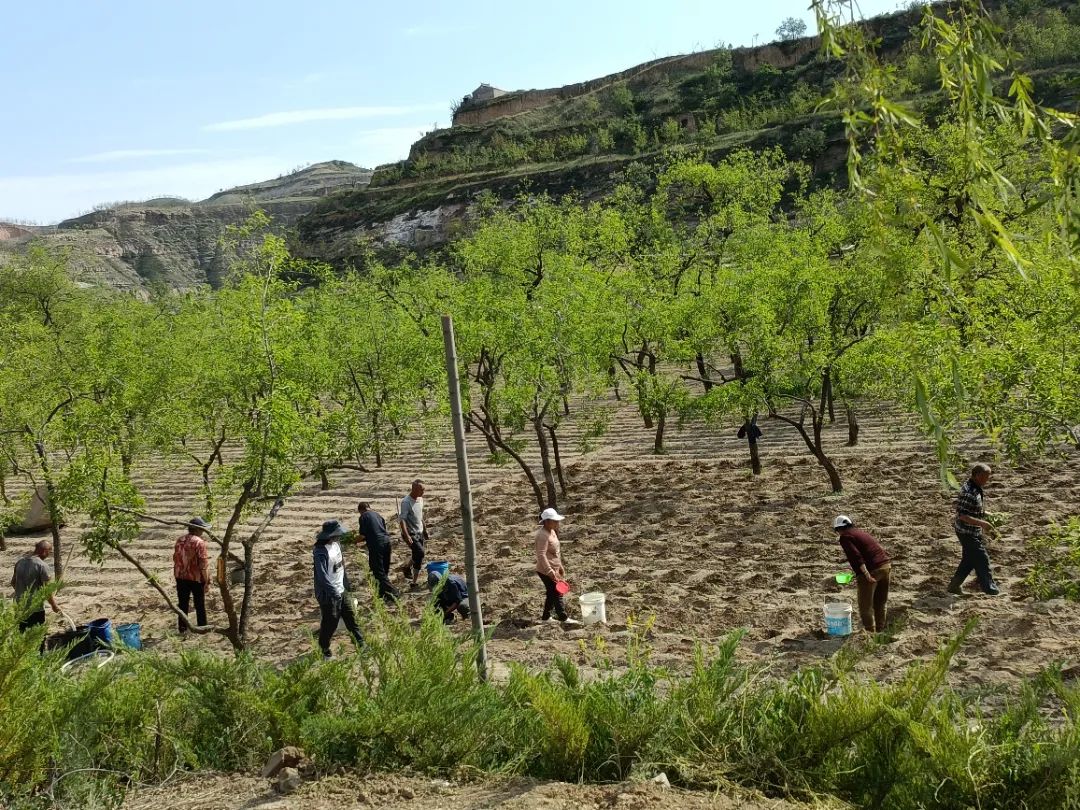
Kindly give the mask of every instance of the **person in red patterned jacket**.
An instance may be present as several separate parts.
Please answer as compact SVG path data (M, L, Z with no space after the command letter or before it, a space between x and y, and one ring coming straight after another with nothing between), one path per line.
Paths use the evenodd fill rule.
M174 576L176 580L179 609L187 616L190 603L193 599L196 614L197 626L205 626L207 622L205 604L205 588L209 581L207 544L202 535L212 526L200 517L196 517L187 524L188 532L176 540L173 554ZM181 634L185 633L190 627L188 619L178 617L178 629Z

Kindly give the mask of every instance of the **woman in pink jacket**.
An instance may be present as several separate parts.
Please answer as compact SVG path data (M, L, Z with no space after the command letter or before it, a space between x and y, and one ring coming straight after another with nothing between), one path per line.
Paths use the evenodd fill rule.
M545 588L545 599L542 617L544 621L548 621L553 613L559 621L568 621L561 593L557 589L557 583L565 579L565 572L560 553L560 543L557 533L558 526L565 518L552 508L547 508L541 514L541 524L535 535L535 551L536 565L535 569Z

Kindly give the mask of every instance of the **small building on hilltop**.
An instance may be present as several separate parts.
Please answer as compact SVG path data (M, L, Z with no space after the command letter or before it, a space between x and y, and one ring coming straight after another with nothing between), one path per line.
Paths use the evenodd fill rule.
M481 102L490 100L500 96L506 95L507 91L495 87L486 83L482 83L470 94L465 97L468 101L474 102Z

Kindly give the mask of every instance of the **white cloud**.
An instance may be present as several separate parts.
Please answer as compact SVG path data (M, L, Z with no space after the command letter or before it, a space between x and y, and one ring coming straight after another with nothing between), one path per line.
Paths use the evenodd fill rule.
M269 128L323 121L337 121L396 116L431 110L442 109L444 105L426 105L392 106L367 106L322 108L286 111L271 113L256 117L208 124L202 128L206 131L230 131Z
M298 162L293 158L252 157L234 160L212 160L191 162L165 167L107 172L63 173L49 175L0 177L0 221L6 216L37 222L54 222L91 210L96 204L122 200L143 200L161 196L178 196L194 200L203 199L221 189L270 179L293 168Z
M209 150L183 148L185 149L126 149L101 152L69 159L67 163L98 163L115 162L127 160L161 157L187 155L206 154Z

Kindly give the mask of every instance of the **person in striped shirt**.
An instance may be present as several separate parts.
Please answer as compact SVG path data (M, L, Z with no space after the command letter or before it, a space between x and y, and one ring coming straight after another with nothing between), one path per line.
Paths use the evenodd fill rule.
M996 595L1000 592L993 578L990 559L984 541L984 532L992 532L994 527L988 522L984 506L984 488L992 476L992 471L989 465L980 462L973 466L969 480L962 487L957 498L954 528L962 548L962 559L948 587L950 593L961 595L963 583L974 570L982 590L989 595Z

